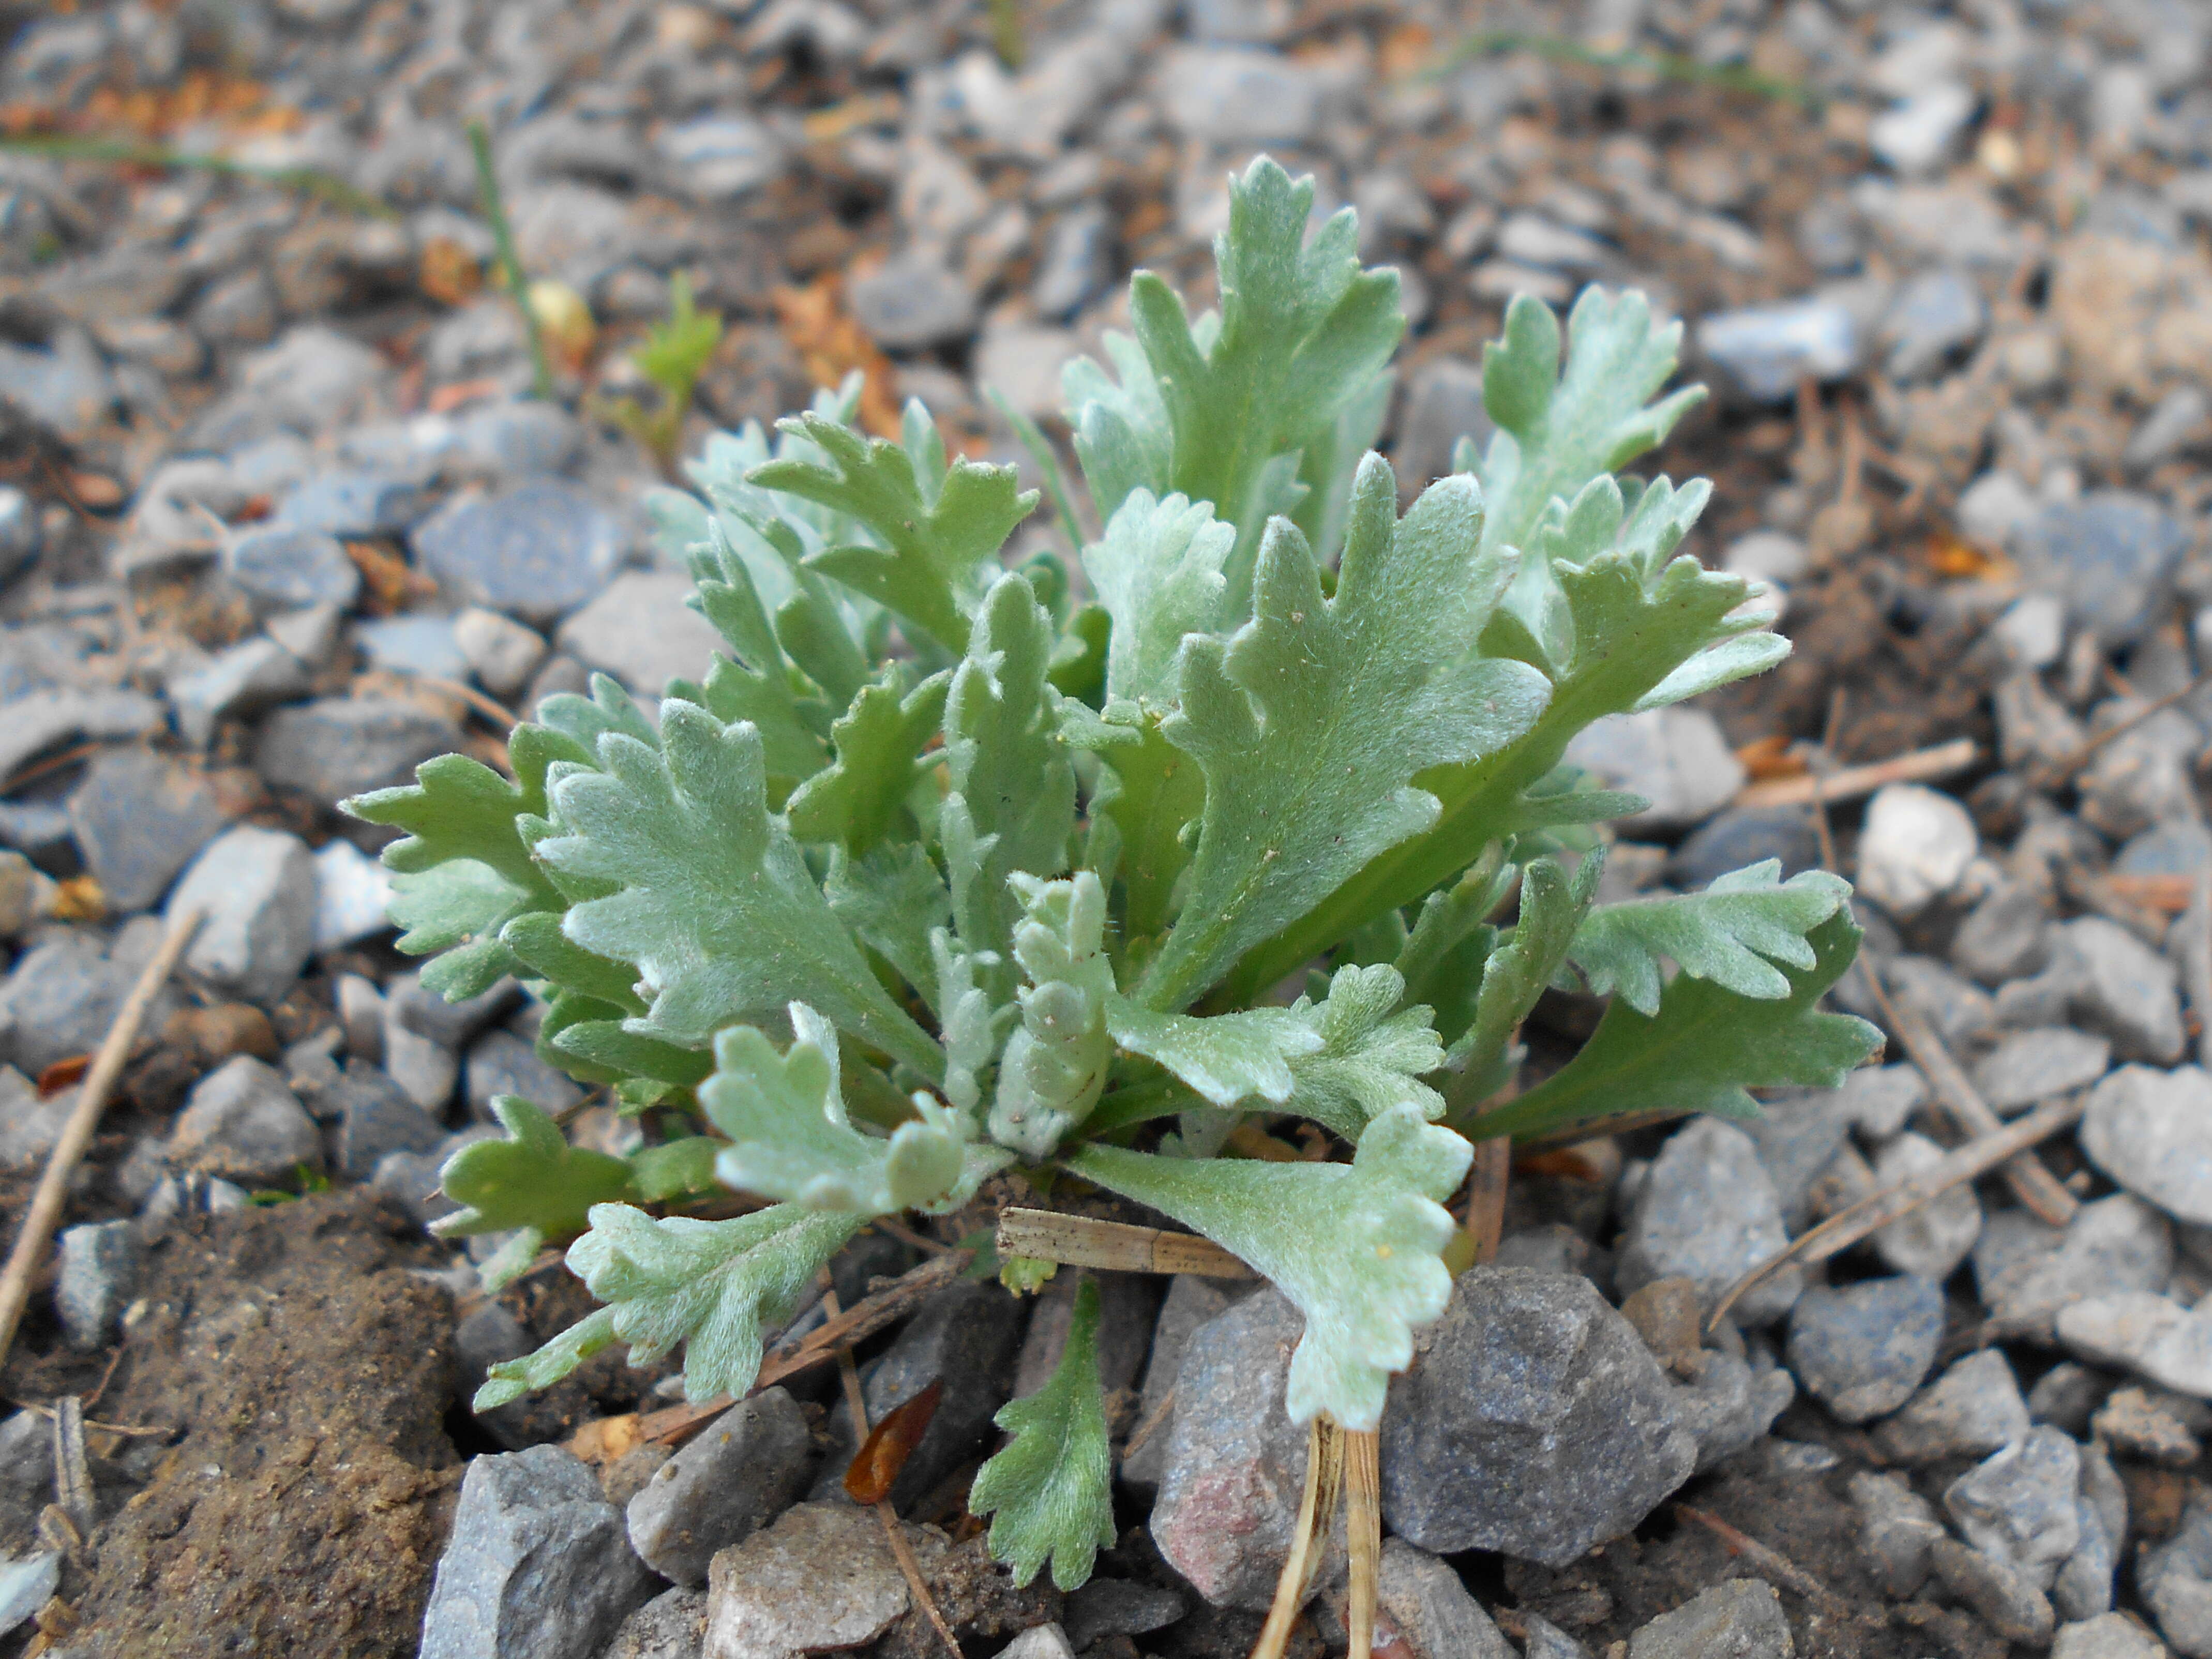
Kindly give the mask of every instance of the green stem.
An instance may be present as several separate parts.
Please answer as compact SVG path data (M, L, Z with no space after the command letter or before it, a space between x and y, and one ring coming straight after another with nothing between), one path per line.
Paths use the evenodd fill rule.
M266 167L238 161L220 155L185 151L155 144L63 135L0 136L0 151L40 155L62 161L90 161L168 170L194 171L265 182L306 193L344 210L388 220L398 216L391 206L331 174L310 167Z
M502 282L523 320L532 361L535 393L542 400L554 401L556 392L539 325L529 301L526 281L514 243L495 172L489 135L485 124L481 119L470 123L467 131L477 172L480 209L492 233Z
M1803 83L1767 75L1737 64L1708 64L1680 54L1645 52L1632 48L1602 49L1563 36L1502 30L1478 32L1455 44L1438 64L1423 73L1422 78L1433 80L1478 58L1516 51L1527 51L1544 58L1595 68L1637 70L1674 81L1717 87L1788 102L1812 111L1820 106L1820 96Z

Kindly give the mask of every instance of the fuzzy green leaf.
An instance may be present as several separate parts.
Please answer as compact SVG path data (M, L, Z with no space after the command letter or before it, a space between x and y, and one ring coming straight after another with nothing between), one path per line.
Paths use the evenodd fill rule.
M994 1516L988 1537L992 1553L1012 1569L1017 1585L1028 1586L1049 1558L1054 1583L1062 1592L1073 1591L1090 1578L1098 1549L1113 1547L1116 1536L1111 1486L1111 1453L1097 1350L1099 1299L1095 1282L1086 1278L1078 1289L1071 1325L1058 1366L1050 1380L1035 1394L1002 1407L994 1421L1014 1438L977 1471L968 1500L971 1514Z
M1602 852L1593 852L1570 879L1556 860L1547 857L1533 860L1523 870L1518 921L1487 957L1471 1024L1452 1055L1462 1076L1454 1094L1469 1108L1486 1099L1508 1082L1519 1055L1513 1047L1515 1035L1547 988L1556 981L1577 932L1591 908L1603 864Z
M629 1023L638 1035L698 1048L725 1026L800 1000L823 1010L836 1024L934 1078L942 1071L938 1046L891 1000L827 903L784 827L767 811L761 738L750 724L725 725L697 706L673 700L663 704L660 750L618 734L600 739L600 771L564 775L552 790L568 836L540 842L538 854L558 870L616 884L621 890L573 907L564 924L569 939L586 951L635 964L651 999L650 1012Z
M1406 984L1395 967L1377 964L1340 968L1334 975L1324 1002L1301 998L1291 1012L1308 1024L1321 1042L1316 1050L1291 1062L1295 1082L1289 1109L1318 1121L1347 1139L1357 1141L1370 1120L1397 1105L1408 1105L1430 1120L1441 1115L1444 1103L1440 1094L1418 1079L1443 1065L1444 1054L1426 1006L1401 1006Z
M391 921L402 931L395 945L404 954L436 956L421 972L425 988L455 1001L480 994L518 967L515 957L503 941L502 929L510 920L531 914L531 894L515 886L489 866L476 860L457 858L421 872L395 875L387 910Z
M1771 860L1717 878L1700 894L1637 899L1596 909L1582 921L1568 952L1595 994L1615 993L1643 1016L1656 1014L1663 991L1662 958L1672 958L1685 973L1747 998L1773 1001L1790 995L1791 981L1777 964L1806 970L1815 964L1808 933L1836 913L1849 900L1850 884L1826 871L1806 871L1784 883L1778 860Z
M1296 1084L1292 1058L1316 1053L1322 1044L1316 1031L1285 1007L1258 1007L1205 1017L1160 1012L1120 996L1109 1004L1109 1024L1113 1040L1125 1050L1153 1060L1214 1106L1227 1109L1254 1099L1278 1106L1289 1100Z
M878 848L862 859L850 859L840 849L832 852L824 893L833 910L864 944L881 956L936 1013L943 1013L937 994L939 978L931 942L933 933L950 924L952 908L945 883L925 848L910 842Z
M802 842L839 842L854 857L864 854L891 834L905 809L906 799L923 774L922 752L939 733L951 676L933 675L902 697L898 671L893 668L861 691L832 729L837 760L800 786L787 805L787 817L793 835Z
M1213 632L1222 623L1226 580L1221 572L1237 538L1234 526L1215 520L1212 504L1171 494L1162 500L1141 487L1132 492L1114 514L1100 542L1085 548L1082 561L1093 588L1113 621L1108 646L1107 697L1164 706L1174 702L1177 655L1185 634Z
M1024 905L1024 918L1014 929L1013 953L1028 981L1017 993L1021 1022L1007 1036L988 1125L993 1139L1034 1160L1047 1158L1066 1133L1087 1116L1103 1091L1113 1046L1107 1034L1107 1006L1115 995L1114 972L1103 951L1107 899L1095 873L1083 870L1068 880L1045 882L1017 872L1009 881Z
M476 1411L488 1410L566 1376L583 1358L617 1340L629 1344L632 1364L648 1364L684 1342L685 1398L696 1401L746 1392L757 1375L763 1352L763 1328L783 1322L821 1267L866 1224L861 1217L781 1205L724 1222L653 1217L624 1204L602 1203L590 1210L590 1229L568 1249L568 1265L606 1306L530 1357L495 1364L474 1400Z
M1676 1115L1700 1112L1740 1117L1756 1116L1759 1109L1746 1090L1760 1086L1835 1087L1884 1040L1877 1028L1859 1018L1816 1011L1816 1005L1856 955L1860 931L1841 908L1806 936L1814 955L1810 967L1786 969L1790 992L1782 1000L1752 999L1684 973L1666 987L1655 1015L1640 1014L1622 997L1613 1000L1596 1031L1571 1063L1541 1084L1483 1119L1484 1132L1526 1139L1623 1115Z
M1058 696L1048 684L1053 641L1051 622L1024 578L1008 574L994 585L977 615L967 655L954 672L943 717L950 786L939 826L952 886L954 913L962 940L972 951L994 951L1003 957L1001 996L1012 994L1012 933L1024 908L1007 880L1016 871L1048 878L1065 870L1074 817L1075 781L1067 748L1058 730Z
M736 1188L817 1210L836 1210L869 1218L911 1208L946 1209L965 1202L981 1180L1008 1160L997 1148L969 1146L969 1121L927 1093L914 1097L921 1118L901 1125L887 1139L864 1133L851 1126L840 1083L837 1033L815 1010L794 1002L788 1011L795 1037L786 1054L779 1056L765 1035L751 1025L727 1029L715 1039L716 1070L697 1090L701 1107L732 1144L720 1152L716 1167L720 1180Z
M1164 712L1116 700L1097 713L1073 702L1062 705L1062 733L1072 746L1097 755L1106 764L1088 803L1095 837L1102 822L1112 827L1112 871L1123 884L1122 945L1129 961L1148 960L1168 927L1176 881L1188 864L1191 850L1183 831L1201 815L1205 800L1205 776L1194 760L1161 734ZM1102 857L1094 841L1093 864Z
M1419 1108L1400 1103L1368 1123L1352 1164L1291 1164L1164 1158L1106 1146L1087 1146L1068 1159L1077 1174L1191 1225L1255 1267L1301 1310L1307 1325L1289 1371L1285 1405L1291 1421L1303 1422L1325 1409L1346 1430L1369 1431L1378 1425L1389 1376L1411 1363L1413 1328L1440 1316L1449 1298L1452 1275L1439 1257L1455 1227L1443 1204L1466 1173L1473 1148L1451 1130L1425 1121Z
M447 1238L519 1231L527 1237L519 1252L526 1259L548 1238L564 1238L583 1229L592 1205L635 1197L631 1166L624 1159L569 1146L557 1125L544 1112L520 1097L501 1096L490 1103L494 1115L507 1133L505 1139L478 1140L461 1148L446 1164L440 1176L444 1194L463 1207L434 1223L433 1231Z
M1135 994L1164 1012L1185 1006L1227 972L1245 952L1297 922L1379 854L1433 828L1440 804L1411 781L1427 769L1475 760L1515 742L1537 720L1549 692L1542 676L1522 663L1480 659L1472 646L1510 572L1506 560L1479 553L1482 509L1474 482L1455 477L1431 486L1400 522L1389 465L1370 455L1356 481L1350 530L1334 598L1325 598L1310 548L1297 530L1279 520L1262 547L1255 618L1228 643L1193 636L1182 647L1182 710L1162 727L1169 739L1196 757L1206 775L1206 803L1181 917Z
M825 453L829 465L780 459L753 469L748 478L756 486L803 497L868 525L883 545L848 544L829 547L808 557L808 564L890 609L951 653L963 652L978 589L977 572L1037 503L1036 492L1019 492L1016 468L955 460L938 486L906 449L884 440L870 441L817 414L779 422L781 431L806 439Z
M1237 526L1237 550L1227 569L1230 615L1243 615L1250 592L1253 560L1267 515L1294 507L1303 493L1295 478L1301 448L1330 440L1346 405L1367 398L1405 328L1395 270L1360 269L1355 219L1348 210L1335 215L1306 243L1315 185L1310 178L1295 180L1264 155L1230 183L1230 225L1216 242L1222 310L1194 326L1177 295L1158 276L1140 271L1131 281L1131 317L1147 367L1140 380L1102 400L1105 378L1097 368L1069 377L1079 455L1092 481L1099 511L1109 520L1122 503L1121 483L1213 503L1218 514Z

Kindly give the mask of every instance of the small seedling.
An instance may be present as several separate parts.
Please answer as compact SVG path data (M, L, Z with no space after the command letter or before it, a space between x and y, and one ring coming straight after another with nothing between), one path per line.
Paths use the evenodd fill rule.
M607 417L651 452L665 471L672 472L679 458L683 424L690 409L698 379L720 344L725 323L720 312L696 310L688 275L679 270L670 278L670 318L650 330L644 343L629 355L632 362L659 393L659 405L648 414L635 398L623 398L607 406Z
M498 1103L509 1138L474 1144L447 1164L448 1236L507 1232L495 1279L554 1241L605 1306L534 1354L493 1366L479 1408L552 1383L617 1341L643 1364L682 1346L690 1399L744 1392L772 1336L830 1258L874 1218L962 1212L981 1194L1113 1192L1201 1233L1270 1280L1304 1316L1284 1405L1345 1480L1367 1596L1373 1591L1373 1443L1389 1382L1451 1294L1455 1195L1480 1138L1589 1134L1624 1114L1754 1115L1749 1086L1836 1085L1879 1041L1873 1027L1817 1008L1858 943L1840 878L1755 865L1692 893L1597 905L1601 823L1644 808L1564 763L1569 740L1601 717L1664 707L1771 666L1788 653L1746 580L1678 554L1709 488L1616 474L1658 444L1702 391L1669 393L1680 332L1635 294L1585 291L1567 319L1517 298L1483 365L1493 438L1399 514L1399 479L1375 453L1403 323L1395 272L1361 269L1349 210L1306 237L1314 187L1262 158L1233 182L1216 312L1194 318L1159 276L1134 276L1127 337L1064 377L1074 446L1103 532L1079 552L1084 585L1049 555L1008 569L1002 550L1036 504L1009 468L951 458L918 403L895 442L857 432L858 377L776 429L717 435L655 511L729 652L647 715L610 679L548 701L512 735L513 781L453 755L349 810L407 833L387 850L405 951L432 956L424 983L460 999L514 975L544 1000L544 1057L687 1132L623 1159L576 1148L526 1103ZM1072 1589L1114 1536L1108 1431L1093 1356L1096 1297L1079 1292L1060 1373L1000 1418L1014 1437L974 1483L1000 1557ZM1553 985L1611 998L1578 1055L1517 1094L1521 1023ZM1254 1120L1304 1120L1334 1155L1322 1161L1240 1157ZM656 1212L719 1185L769 1203L729 1220Z

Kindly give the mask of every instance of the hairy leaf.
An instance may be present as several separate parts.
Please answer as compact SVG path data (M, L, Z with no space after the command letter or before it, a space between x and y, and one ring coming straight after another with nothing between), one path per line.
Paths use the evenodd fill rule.
M1418 1079L1443 1065L1444 1054L1426 1006L1401 1006L1406 983L1395 968L1385 964L1341 967L1332 978L1327 1000L1318 1004L1302 997L1291 1012L1306 1022L1321 1041L1316 1050L1291 1062L1295 1082L1289 1109L1322 1122L1347 1139L1357 1141L1371 1119L1401 1103L1433 1120L1443 1113L1443 1097Z
M1544 708L1548 689L1540 675L1522 663L1480 659L1471 647L1510 571L1506 561L1479 554L1481 507L1473 481L1453 477L1431 487L1400 522L1389 466L1370 455L1356 482L1351 526L1334 598L1324 598L1311 551L1296 530L1279 521L1262 548L1255 618L1226 646L1205 636L1186 640L1181 662L1182 709L1162 730L1205 769L1207 799L1181 917L1135 993L1162 1011L1182 1007L1219 979L1245 952L1297 921L1380 854L1434 827L1439 802L1411 780L1427 769L1479 758L1520 738Z
M1183 831L1200 817L1205 799L1204 775L1195 761L1162 735L1163 713L1118 700L1097 714L1079 703L1063 704L1061 731L1071 746L1098 755L1105 767L1088 804L1095 838L1102 821L1112 827L1114 868L1123 885L1122 944L1129 961L1148 960L1168 927L1176 884L1189 861L1190 849Z
M1744 997L1773 1001L1790 995L1791 981L1777 964L1802 969L1814 966L1814 952L1806 936L1848 902L1850 884L1826 871L1806 871L1784 883L1777 859L1718 877L1701 894L1637 899L1596 909L1582 921L1569 951L1594 994L1616 993L1640 1014L1653 1016L1659 1007L1663 988L1661 958L1671 958L1687 974Z
M760 736L750 724L725 725L697 706L672 700L663 705L660 750L615 733L600 739L599 772L575 771L560 778L552 790L569 836L541 842L538 854L557 869L617 884L621 890L573 907L564 925L568 939L588 951L635 963L652 998L650 1012L630 1022L638 1035L699 1048L726 1025L799 1000L823 1010L840 1025L935 1078L942 1066L937 1046L889 997L820 892L786 830L767 811Z
M1116 1536L1111 1486L1111 1454L1097 1350L1099 1297L1095 1282L1086 1278L1078 1289L1072 1322L1058 1366L1043 1389L1001 1407L994 1421L1014 1438L978 1470L969 1492L969 1509L977 1516L994 1515L988 1541L994 1554L1012 1567L1017 1585L1028 1586L1049 1558L1054 1586L1071 1592L1090 1578L1098 1549L1113 1547Z
M884 605L953 653L963 651L978 588L977 571L1036 506L1037 493L1018 491L1016 469L956 459L939 483L918 467L908 450L883 440L870 441L819 415L779 422L780 430L807 440L824 453L829 464L780 459L753 469L749 482L829 507L868 526L883 545L850 544L830 547L811 556L806 563Z
M941 1018L944 1010L937 997L938 977L931 936L951 922L951 901L944 880L925 849L911 842L878 848L861 859L848 858L840 850L833 853L824 892L832 908L860 940L883 957Z
M1471 1024L1452 1056L1462 1075L1454 1094L1468 1109L1480 1104L1507 1083L1518 1060L1513 1037L1547 988L1556 981L1577 932L1591 908L1604 860L1602 852L1593 852L1571 879L1553 858L1532 860L1523 871L1517 923L1487 956Z
M1101 541L1085 549L1082 561L1093 588L1113 620L1108 650L1107 697L1164 706L1174 702L1177 655L1184 635L1212 632L1221 624L1225 579L1221 572L1237 538L1234 526L1215 520L1212 504L1171 494L1162 500L1141 487L1133 491L1113 514Z
M647 1364L684 1343L686 1398L696 1401L746 1392L757 1374L764 1349L763 1328L787 1320L801 1294L824 1263L866 1224L861 1217L782 1205L726 1221L653 1218L626 1204L602 1203L590 1210L590 1230L568 1249L568 1265L606 1306L532 1355L495 1364L473 1401L476 1411L486 1411L566 1376L583 1358L617 1340L628 1343L633 1364Z
M1413 1328L1439 1316L1449 1298L1452 1275L1439 1257L1455 1227L1443 1204L1466 1172L1473 1149L1452 1131L1425 1121L1419 1108L1401 1103L1369 1122L1351 1164L1170 1158L1103 1146L1085 1147L1068 1160L1076 1173L1194 1227L1255 1267L1301 1310L1307 1324L1289 1373L1285 1405L1291 1421L1303 1422L1325 1409L1346 1430L1369 1431L1378 1425L1389 1375L1411 1363Z
M914 1097L921 1119L901 1125L887 1139L864 1133L852 1127L840 1085L837 1032L811 1007L793 1002L788 1012L795 1036L787 1053L779 1056L763 1033L749 1025L726 1030L715 1039L716 1070L696 1091L702 1108L732 1144L720 1152L716 1167L720 1179L733 1188L813 1209L847 1212L866 1219L911 1208L941 1209L964 1204L981 1179L1008 1159L994 1148L970 1146L969 1120L924 1093Z
M491 1102L491 1112L507 1132L505 1139L473 1141L450 1158L441 1172L441 1189L461 1208L434 1223L433 1231L447 1238L512 1232L522 1236L514 1253L526 1262L548 1238L562 1239L583 1229L592 1205L635 1197L632 1167L622 1158L569 1146L558 1126L539 1109L517 1096L499 1096Z
M793 836L805 842L839 842L852 856L863 855L890 835L904 811L907 798L925 770L921 753L938 735L951 678L946 673L932 676L902 697L895 668L860 690L848 712L836 722L832 733L837 753L836 763L803 783L787 802L787 817Z
M1850 964L1860 935L1847 910L1839 910L1806 936L1814 955L1810 967L1787 969L1790 993L1779 1000L1748 998L1685 974L1666 987L1655 1015L1640 1014L1622 997L1613 1000L1595 1034L1566 1067L1483 1120L1485 1132L1527 1138L1626 1114L1757 1115L1750 1087L1788 1085L1834 1087L1882 1042L1881 1031L1861 1018L1816 1011L1820 998Z
M1106 915L1105 894L1095 873L1083 870L1068 880L1046 882L1017 872L1009 880L1025 907L1024 919L1014 929L1013 953L1027 980L1017 994L1021 1022L1006 1037L989 1125L993 1139L1034 1160L1048 1157L1066 1133L1087 1116L1103 1091L1112 1045L1106 1030L1107 1005L1115 996L1115 975L1103 948Z
M1110 520L1124 499L1114 488L1126 483L1214 504L1217 514L1237 526L1237 549L1228 568L1230 615L1242 615L1250 591L1252 562L1266 515L1296 505L1297 453L1309 443L1328 441L1346 404L1366 397L1405 328L1395 270L1361 270L1353 215L1340 211L1305 242L1315 186L1262 156L1231 183L1230 223L1215 245L1222 304L1217 325L1204 318L1194 328L1176 295L1158 277L1141 271L1131 281L1131 316L1147 371L1120 397L1097 400L1103 374L1070 376L1079 455L1094 482L1109 491L1096 497L1100 512Z

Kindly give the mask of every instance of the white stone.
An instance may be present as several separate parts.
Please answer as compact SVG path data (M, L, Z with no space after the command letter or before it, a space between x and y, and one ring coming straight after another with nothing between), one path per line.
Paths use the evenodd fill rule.
M988 328L977 344L974 374L979 390L1002 394L1017 411L1036 420L1057 414L1063 404L1060 375L1063 365L1080 352L1074 334L1064 329L1017 324Z
M2079 1132L2080 1144L2091 1162L2118 1184L2180 1220L2212 1226L2212 1077L2194 1065L2166 1072L2131 1064L2106 1077L2092 1093Z
M702 678L724 642L712 625L684 603L694 586L687 574L632 570L617 576L603 594L562 623L557 640L562 648L589 666L606 672L635 693L659 697L672 678Z
M525 689L548 653L547 643L535 630L497 611L481 607L470 607L455 615L453 623L453 640L481 684L495 697L508 699Z
M187 968L204 979L253 1001L271 1006L292 986L312 951L318 902L314 859L303 841L290 833L242 825L228 831L204 850L173 890L165 911L173 919L197 908L205 914L185 958Z
M1905 100L1871 121L1868 137L1869 147L1877 156L1900 173L1918 173L1930 171L1947 159L1956 139L1972 117L1978 100L1970 88L1955 82L1940 82Z
M1729 573L1769 582L1794 583L1806 576L1810 569L1809 550L1802 539L1777 531L1763 530L1741 536L1729 544L1723 556L1722 568Z
M1990 627L1991 636L2015 667L2039 671L2057 662L2063 650L2065 616L2064 603L2054 594L2039 593L2026 596L2011 606Z
M1859 890L1896 917L1910 917L1956 888L1979 851L1978 836L1970 814L1957 801L1935 790L1911 784L1890 784L1878 792L1870 803L1857 849Z
M1729 747L1715 718L1702 709L1671 707L1632 714L1607 716L1587 727L1569 744L1565 759L1593 774L1599 787L1627 790L1644 796L1651 804L1646 811L1623 822L1640 830L1695 824L1724 806L1744 785L1747 774Z
M343 839L334 839L313 854L316 899L313 948L317 955L348 946L381 932L391 925L386 914L392 890L391 877L380 864Z
M1895 1270L1940 1281L1948 1277L1972 1249L1982 1231L1982 1212L1971 1184L1950 1188L1924 1206L1878 1230L1872 1237L1877 1253ZM1923 1136L1909 1133L1899 1136L1879 1152L1875 1165L1877 1179L1886 1186L1917 1175L1943 1160L1943 1150Z
M2055 1321L2057 1335L2069 1351L2089 1363L2124 1367L2176 1392L2200 1398L2212 1398L2212 1309L2193 1311L2164 1296L2136 1291L2087 1298L2060 1310Z

